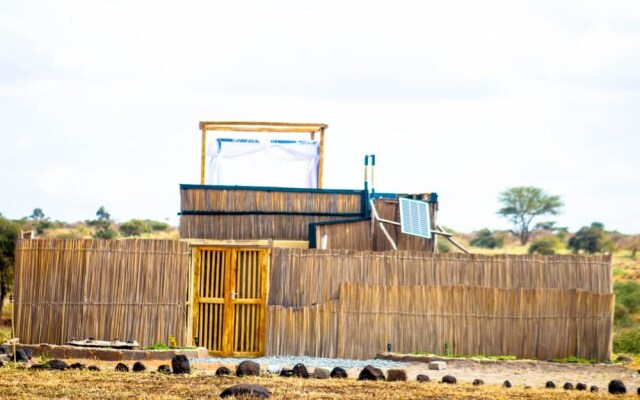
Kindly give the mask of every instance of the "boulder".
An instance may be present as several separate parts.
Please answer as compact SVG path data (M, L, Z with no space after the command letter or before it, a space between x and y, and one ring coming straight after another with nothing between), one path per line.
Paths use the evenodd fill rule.
M171 368L169 365L163 364L158 367L157 372L164 374L170 374L172 373Z
M269 398L271 394L264 386L256 384L238 384L228 388L221 392L219 396L223 398L233 396L233 397L240 396L243 398L248 397Z
M70 365L69 368L72 369L84 370L87 367L84 364L77 362Z
M313 377L317 379L328 379L330 376L330 371L326 370L328 369L320 368L315 368L313 373Z
M389 369L387 372L387 381L391 382L392 381L407 381L407 377L406 370L402 369Z
M442 361L433 361L428 364L429 371L430 370L442 370L446 369L446 362Z
M115 371L122 372L129 372L129 367L122 363L118 363L115 368Z
M190 373L190 366L189 361L186 356L181 354L177 354L172 357L171 366L174 374L186 374Z
M16 352L16 354L11 357L10 361L24 362L28 362L29 360L29 358L23 349L17 349Z
M283 377L292 377L294 374L292 369L288 368L282 368L280 372L280 376Z
M90 371L100 371L100 368L94 365L90 365L86 368Z
M418 376L417 374L416 380L421 383L431 382L429 376L423 374L419 374Z
M348 376L346 370L340 367L334 367L330 374L331 379L332 378L347 378Z
M638 387L637 390L637 394L640 395L640 387Z
M215 375L218 376L227 376L231 374L231 373L230 369L224 366L220 366L215 372Z
M33 355L33 349L29 348L24 348L22 350L26 356L28 360L31 360Z
M245 360L240 363L236 368L235 372L237 377L250 376L260 376L260 365L253 361L249 360Z
M622 381L616 379L611 381L610 382L608 386L608 390L610 394L626 394L627 390L626 391L626 387Z
M563 385L563 389L566 390L573 390L574 388L573 384L569 382L567 382Z
M511 388L512 386L511 382L508 380L506 380L504 381L502 386L506 388Z
M269 374L278 375L280 372L282 368L278 365L268 365L267 367L267 371Z
M590 392L595 393L597 393L599 390L598 386L592 385L590 388Z
M484 383L484 381L480 379L476 379L471 383L475 386L483 385Z
M617 363L629 363L633 361L633 359L629 357L624 355L621 355L617 357L615 361Z
M69 364L66 363L66 362L59 359L53 359L45 363L48 365L48 369L54 370L58 370L62 371L70 368Z
M35 364L31 365L30 369L35 370L44 370L48 369L48 365L46 363L42 363L40 364Z
M556 387L555 383L552 381L547 381L545 385L545 388L550 389L555 389Z
M385 380L385 376L382 370L381 370L370 365L366 365L360 373L358 379L359 380L373 380L371 381Z
M450 375L446 375L442 378L441 382L443 383L450 384L455 384L457 383L457 379L454 376Z
M132 368L133 372L141 372L146 371L147 368L146 367L141 361L137 361L133 366Z
M576 388L576 390L581 391L583 391L587 389L587 385L583 383L577 383Z
M301 363L297 363L293 368L293 372L294 376L301 378L309 378L309 374L305 365Z
M4 364L0 359L0 367L3 367L4 365Z

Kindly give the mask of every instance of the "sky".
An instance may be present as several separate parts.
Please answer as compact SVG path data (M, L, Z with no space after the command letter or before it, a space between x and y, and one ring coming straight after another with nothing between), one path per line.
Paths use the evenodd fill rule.
M38 207L51 219L71 222L94 218L98 208L103 205L117 222L144 217L178 224L179 183L200 183L200 120L290 121L327 123L324 179L326 188L362 189L364 154L376 154L375 187L378 192L438 192L440 201L439 224L465 232L486 228L509 229L509 222L497 214L499 193L512 186L537 186L566 203L560 216L543 218L574 230L595 220L624 233L640 233L640 3L636 1L261 1L207 2L117 1L7 1L0 6L0 214L16 219L28 216Z

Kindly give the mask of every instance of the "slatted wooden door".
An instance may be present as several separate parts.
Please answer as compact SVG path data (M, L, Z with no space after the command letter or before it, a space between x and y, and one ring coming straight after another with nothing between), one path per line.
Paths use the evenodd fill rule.
M264 355L266 312L266 302L268 282L269 249L198 247L194 250L194 308L193 333L201 346L207 347L212 355L235 356L240 357Z

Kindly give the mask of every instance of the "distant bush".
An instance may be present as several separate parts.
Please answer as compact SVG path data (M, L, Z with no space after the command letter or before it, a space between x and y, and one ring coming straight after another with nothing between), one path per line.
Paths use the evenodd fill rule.
M616 303L620 304L627 308L628 312L632 314L640 312L640 283L633 281L618 281L614 283L614 292L616 296Z
M604 224L597 222L593 222L590 227L584 226L571 237L568 242L568 247L572 249L576 253L582 250L590 254L607 251L611 252L615 249L615 245L609 238L608 234L604 229Z
M140 236L144 234L159 231L164 231L168 229L169 225L165 223L157 221L149 220L142 220L134 219L121 224L119 227L120 232L125 236Z
M475 237L470 241L470 245L476 247L492 249L497 248L501 248L503 245L503 238L497 235L489 229L485 228L477 232Z
M112 239L118 236L118 232L113 229L111 225L112 224L107 221L101 221L100 227L93 235L94 238L101 239Z
M552 255L557 252L555 251L565 246L559 238L555 236L549 236L545 236L534 240L529 247L528 252L530 254Z
M613 342L613 349L615 353L640 354L640 326L635 328L620 330L614 335Z
M443 240L438 240L437 243L437 252L440 253L450 253L451 251L451 245L447 242Z

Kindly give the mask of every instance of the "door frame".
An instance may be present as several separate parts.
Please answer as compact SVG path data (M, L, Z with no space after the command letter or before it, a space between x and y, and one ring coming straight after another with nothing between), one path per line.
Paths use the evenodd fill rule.
M199 294L201 259L201 250L225 251L224 304L224 312L222 334L222 351L209 351L210 355L237 357L252 357L264 355L266 349L267 321L267 305L268 301L271 247L252 244L242 245L236 242L232 245L216 244L191 244L190 287L191 298L190 305L191 315L187 315L188 332L190 333L190 342L194 345L194 338L198 336L200 319L199 310ZM262 281L260 287L260 298L258 302L232 298L231 293L235 289L237 270L237 254L241 251L259 251L261 255L259 266L261 273ZM234 352L235 304L258 304L260 313L256 329L258 352Z

